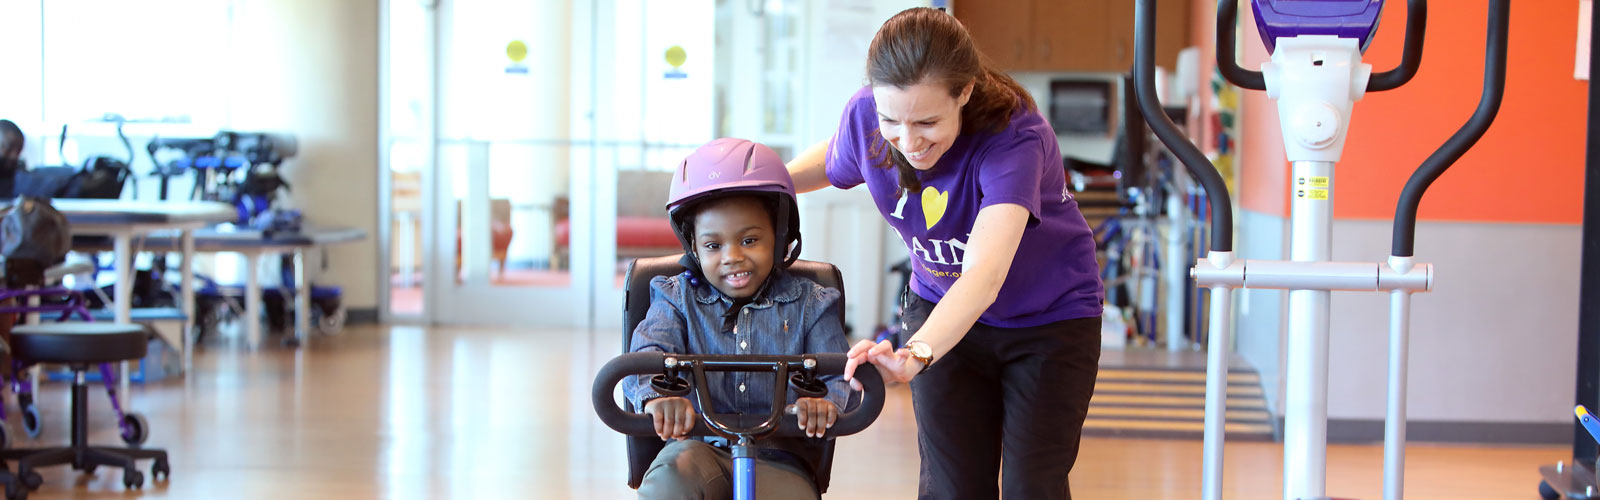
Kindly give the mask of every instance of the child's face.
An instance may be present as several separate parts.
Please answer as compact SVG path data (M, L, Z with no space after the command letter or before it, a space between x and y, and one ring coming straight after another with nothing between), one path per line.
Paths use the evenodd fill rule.
M773 268L775 237L770 217L765 205L755 198L741 197L714 201L696 215L693 222L695 247L703 276L725 295L734 298L746 298L755 295Z

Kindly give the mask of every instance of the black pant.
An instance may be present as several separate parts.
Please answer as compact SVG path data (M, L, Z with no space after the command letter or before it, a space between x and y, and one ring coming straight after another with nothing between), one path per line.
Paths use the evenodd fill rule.
M1005 464L1000 483L1006 499L1071 499L1068 476L1076 459L1082 427L1095 384L1100 352L1100 317L1066 320L1033 328L1008 329L976 324L956 347L911 381L921 461L919 499L998 499L996 476ZM912 301L922 302L906 310L908 323L920 323L933 303L912 296Z

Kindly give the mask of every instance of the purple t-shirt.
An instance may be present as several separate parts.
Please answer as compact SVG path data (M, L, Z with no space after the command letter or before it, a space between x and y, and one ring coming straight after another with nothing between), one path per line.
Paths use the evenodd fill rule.
M865 183L884 218L904 241L911 255L914 292L931 301L939 301L960 276L965 250L980 208L1008 203L1024 207L1032 214L997 300L980 317L980 323L1005 328L1032 327L1069 319L1100 316L1104 294L1098 273L1093 234L1066 187L1064 169L1055 134L1039 112L1019 107L1007 128L997 133L981 132L959 135L931 170L918 172L922 191L902 194L895 169L880 168L881 158L871 154L875 140L881 140L874 97L869 86L856 93L848 103L826 161L826 173L832 185L844 189Z

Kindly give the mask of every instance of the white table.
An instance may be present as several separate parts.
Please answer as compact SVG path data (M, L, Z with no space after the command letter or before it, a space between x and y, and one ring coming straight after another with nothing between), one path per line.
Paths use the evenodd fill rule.
M52 206L66 217L74 235L105 235L113 239L115 285L113 298L114 318L117 323L131 323L133 273L132 269L133 255L132 241L134 237L164 231L177 231L182 255L182 281L180 287L181 307L185 316L183 332L186 339L190 338L194 315L193 264L192 257L195 251L194 231L200 228L235 219L238 212L230 205L218 202L190 201L136 201L81 199L56 199L51 201ZM122 362L120 393L127 399L129 392L129 362ZM192 354L187 340L179 344L187 372Z
M311 285L305 264L305 251L335 244L359 241L366 237L365 231L357 228L316 226L308 225L295 233L277 232L268 233L250 228L235 228L225 225L194 231L186 243L183 236L165 232L155 234L143 240L145 250L185 246L194 252L235 252L246 256L245 291L245 332L248 345L253 349L259 347L262 335L260 323L262 292L259 275L262 259L267 256L289 254L293 255L296 286L295 294L295 333L287 340L295 346L309 339ZM186 335L184 352L189 352L194 335Z

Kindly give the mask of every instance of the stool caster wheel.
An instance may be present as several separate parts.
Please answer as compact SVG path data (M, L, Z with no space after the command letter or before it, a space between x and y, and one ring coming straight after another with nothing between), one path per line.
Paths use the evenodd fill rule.
M1538 487L1538 490L1541 497L1546 500L1556 500L1561 498L1561 494L1545 481L1541 481Z
M151 475L152 480L165 480L170 478L170 466L166 459L155 459L153 466L152 464Z
M338 305L337 300L318 304L320 314L316 322L318 329L322 334L330 336L340 334L347 319L347 311L342 307Z
M26 472L21 474L21 484L28 490L37 490L43 483L42 475L37 472L30 469Z
M141 414L135 413L126 413L123 418L120 427L122 440L130 446L137 447L143 444L149 438L148 422Z
M30 403L22 406L22 422L25 433L30 438L37 439L42 433L42 422L37 405Z
M129 468L124 471L123 483L127 489L141 489L144 483L144 477L142 473L135 469Z
M82 469L82 472L86 474L91 475L95 474L96 470L97 470L98 466L97 464L89 464Z

